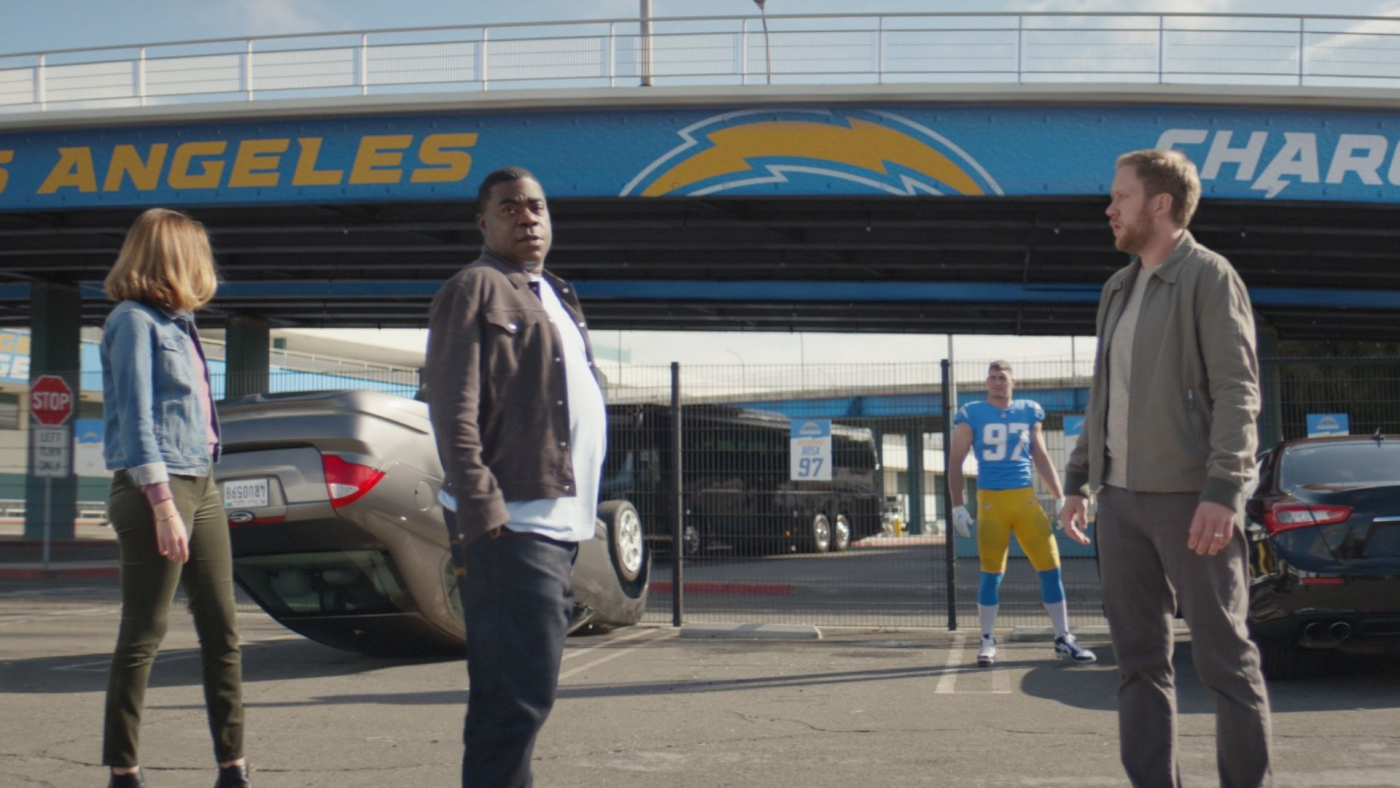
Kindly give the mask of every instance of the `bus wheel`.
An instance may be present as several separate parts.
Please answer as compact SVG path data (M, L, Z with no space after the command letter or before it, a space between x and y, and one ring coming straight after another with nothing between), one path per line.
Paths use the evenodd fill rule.
M832 531L830 548L832 552L843 552L850 547L852 536L850 522L846 515L837 513Z
M682 538L684 554L689 557L694 557L700 555L704 547L702 537L699 528L695 524L687 522L683 528Z
M827 553L831 549L832 539L832 531L830 521L824 513L818 513L812 518L810 540L813 553Z

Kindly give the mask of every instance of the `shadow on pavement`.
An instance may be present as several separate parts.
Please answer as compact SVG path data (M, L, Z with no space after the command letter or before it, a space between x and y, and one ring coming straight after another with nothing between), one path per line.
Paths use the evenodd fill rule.
M1273 714L1323 711L1358 710L1400 707L1400 672L1393 658L1356 656L1338 653L1328 669L1311 678L1268 683ZM1042 664L1025 675L1019 690L1027 695L1056 701L1079 708L1099 710L1117 710L1118 672L1104 667L1116 667L1111 647L1097 648L1099 662L1097 668L1068 670L1056 664ZM1193 667L1191 643L1177 643L1173 661L1180 714L1214 714L1214 702Z
M243 680L246 685L261 682L333 677L360 674L399 666L448 661L462 661L460 657L426 658L376 658L344 652L300 638L245 644L243 652ZM106 690L109 655L89 653L0 662L0 679L6 692L42 694L97 692ZM198 649L162 649L152 671L149 687L202 686Z

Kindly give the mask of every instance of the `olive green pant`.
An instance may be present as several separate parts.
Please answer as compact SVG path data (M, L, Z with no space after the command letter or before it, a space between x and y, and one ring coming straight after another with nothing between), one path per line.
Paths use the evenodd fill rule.
M138 765L139 724L151 667L167 630L168 614L178 583L184 587L200 643L205 701L217 762L224 763L243 756L244 721L241 694L241 657L236 624L230 541L223 503L212 477L171 476L170 484L176 505L189 530L189 563L180 564L159 555L152 509L141 490L130 482L125 472L117 471L109 494L108 513L119 540L122 602L120 627L109 675L105 707L103 764L120 768Z

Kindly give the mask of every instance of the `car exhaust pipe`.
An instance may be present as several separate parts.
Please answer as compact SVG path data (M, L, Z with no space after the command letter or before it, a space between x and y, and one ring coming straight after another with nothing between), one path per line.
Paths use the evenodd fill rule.
M1337 645L1340 639L1333 635L1331 627L1326 623L1314 620L1305 626L1300 642L1301 646L1313 648L1329 648Z
M1352 632L1352 628L1349 622L1343 621L1338 621L1331 624L1330 629L1330 633L1332 638L1339 642L1348 639Z

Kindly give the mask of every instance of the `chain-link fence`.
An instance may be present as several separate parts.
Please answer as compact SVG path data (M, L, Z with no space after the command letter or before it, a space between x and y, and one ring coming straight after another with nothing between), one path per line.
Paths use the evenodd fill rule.
M821 625L975 627L979 561L975 539L949 538L945 445L951 429L944 404L945 373L959 405L986 398L987 358L944 366L938 363L876 364L707 365L680 367L675 386L671 366L607 365L611 442L601 491L604 499L626 498L636 504L654 561L648 620L671 621L679 610L686 621L813 623ZM57 373L73 390L70 413L58 426L43 423L31 405L51 406L55 400L32 397L27 383L0 381L0 565L115 566L116 548L104 511L110 477L102 461L103 428L100 372ZM1306 435L1309 414L1347 414L1351 433L1400 432L1400 358L1307 359L1267 359L1262 362L1261 448ZM1035 400L1044 412L1040 435L1052 466L1060 474L1087 402L1090 359L1013 362L1014 398ZM411 398L419 385L413 370L274 370L265 387L271 393L366 387ZM1095 553L1056 535L1072 617L1078 626L1101 622ZM1043 625L1039 579L1014 538L1002 591L1001 625ZM975 455L964 463L969 509L975 506L979 467ZM1053 514L1051 490L1043 473L1035 474L1034 491L1046 513ZM46 475L57 457L69 472Z
M1349 422L1348 431L1352 434L1371 434L1378 430L1385 434L1400 434L1400 358L1355 357L1351 358L1274 358L1261 360L1261 384L1263 403L1259 422L1261 450L1275 445L1279 440L1300 438L1308 435L1308 414L1345 414Z
M671 620L678 586L686 621L768 621L860 626L906 625L921 626L974 625L979 564L975 539L948 538L946 488L944 370L939 363L813 365L713 365L684 367L673 393L670 367L626 367L609 382L612 418L604 494L627 495L636 501L657 560L649 613L655 620ZM1048 414L1042 431L1052 467L1064 467L1064 416L1083 412L1088 385L1067 360L1017 364L1018 396L1039 400ZM1039 579L1014 543L1002 595L1002 625L1043 623ZM1081 621L1099 618L1097 574L1092 552L1060 540L1072 610ZM959 403L986 398L987 361L953 364L946 372L957 385ZM673 466L680 459L681 529L675 534ZM977 462L966 462L969 508L974 508ZM681 450L676 452L674 395L679 405ZM1049 488L1037 481L1036 494L1051 512ZM679 541L683 582L673 582Z

